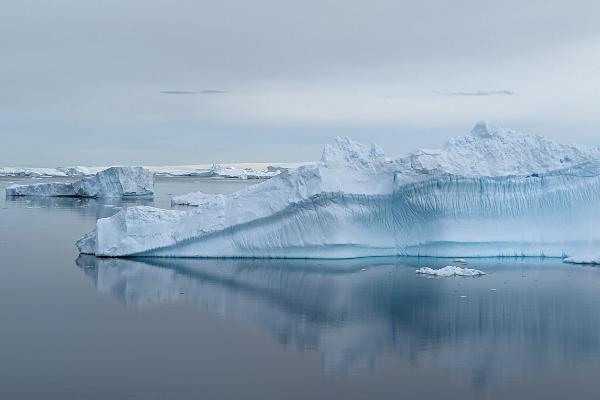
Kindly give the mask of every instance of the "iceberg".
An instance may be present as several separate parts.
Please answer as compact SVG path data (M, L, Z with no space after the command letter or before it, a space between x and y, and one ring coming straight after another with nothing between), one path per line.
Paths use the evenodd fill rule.
M574 256L568 257L563 260L563 262L573 264L583 264L600 265L600 256L596 255L589 255L585 256L581 255L578 255Z
M471 257L502 256L541 256L562 257L587 251L600 243L600 233L595 222L600 214L600 148L560 144L542 137L496 127L480 121L468 135L449 140L440 150L420 150L400 158L388 159L378 146L360 144L348 138L338 138L324 149L320 162L285 171L264 182L227 195L196 193L173 198L172 203L195 206L182 210L165 210L143 206L124 209L112 217L98 220L95 230L78 242L80 252L110 257L133 256L180 257L340 258L401 255L408 256Z
M153 195L153 174L141 167L112 167L101 171L92 177L88 177L72 182L65 182L43 183L24 185L13 185L6 188L6 196L30 196L53 197L89 197L94 198L140 196L148 196Z
M458 266L448 266L438 269L433 269L429 267L423 267L416 270L416 274L429 275L443 277L459 276L470 277L475 277L485 275L485 272L475 269L456 267Z

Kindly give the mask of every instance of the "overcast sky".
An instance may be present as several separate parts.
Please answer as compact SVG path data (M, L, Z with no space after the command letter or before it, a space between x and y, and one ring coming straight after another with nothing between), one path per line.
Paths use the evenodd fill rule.
M244 161L297 161L318 159L322 145L336 135L348 135L362 141L379 143L390 156L420 147L438 147L449 137L466 133L481 118L503 126L539 133L564 142L600 143L600 3L596 1L506 0L502 1L304 0L189 0L0 0L0 166L33 166L131 164L178 164Z

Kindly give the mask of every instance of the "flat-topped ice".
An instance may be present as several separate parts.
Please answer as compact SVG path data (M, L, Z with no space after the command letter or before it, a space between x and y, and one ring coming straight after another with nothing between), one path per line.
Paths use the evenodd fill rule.
M558 144L542 137L496 128L480 122L469 135L450 140L442 149L435 151L419 151L397 159L387 159L379 147L363 145L346 138L339 138L325 148L320 162L284 172L262 183L228 195L212 195L199 192L173 198L173 203L197 206L186 210L164 210L148 207L136 207L123 210L111 218L98 220L96 230L79 243L80 251L104 256L255 257L340 258L393 255L423 255L457 257L510 255L557 256L574 253L591 242L600 242L600 234L593 223L600 214L600 150L596 147Z
M68 182L41 183L26 185L13 185L6 188L6 195L11 196L34 196L57 197L92 197L96 198L107 197L148 196L153 195L153 174L141 167L112 167L101 171L91 177L87 177L77 181Z

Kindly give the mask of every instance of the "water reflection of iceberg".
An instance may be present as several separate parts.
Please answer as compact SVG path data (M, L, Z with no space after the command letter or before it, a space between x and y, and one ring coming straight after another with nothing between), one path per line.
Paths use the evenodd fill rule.
M522 272L523 264L511 265L509 260L483 260L479 265L492 273L481 279L430 279L416 276L414 270L423 261L395 259L369 259L337 261L159 259L98 259L92 256L82 256L76 261L94 281L99 291L113 294L127 305L141 307L162 303L190 302L208 311L238 321L251 323L270 331L282 344L320 353L325 369L341 373L371 368L379 357L389 354L406 359L416 366L430 363L452 369L452 373L465 374L477 385L485 386L488 381L502 379L536 368L545 369L568 362L588 360L600 350L600 314L589 310L598 300L596 271L539 263ZM565 287L566 278L573 273L590 275L573 280Z
M65 197L47 197L25 196L6 196L6 204L12 207L29 208L56 209L63 209L69 212L74 211L85 217L102 218L109 217L115 214L121 208L137 205L152 205L154 201L152 198L139 198L125 199L115 198L105 199Z

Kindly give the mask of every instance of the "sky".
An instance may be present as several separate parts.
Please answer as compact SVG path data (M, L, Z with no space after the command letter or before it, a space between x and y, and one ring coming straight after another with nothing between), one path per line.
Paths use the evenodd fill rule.
M420 147L439 148L448 138L468 133L477 121L484 119L501 126L545 135L558 141L600 144L600 23L600 1L572 1L360 0L193 0L0 0L0 166L47 166L133 164L156 165L222 162L274 162L318 160L322 147L335 136L346 135L360 141L379 143L388 155L401 155Z

